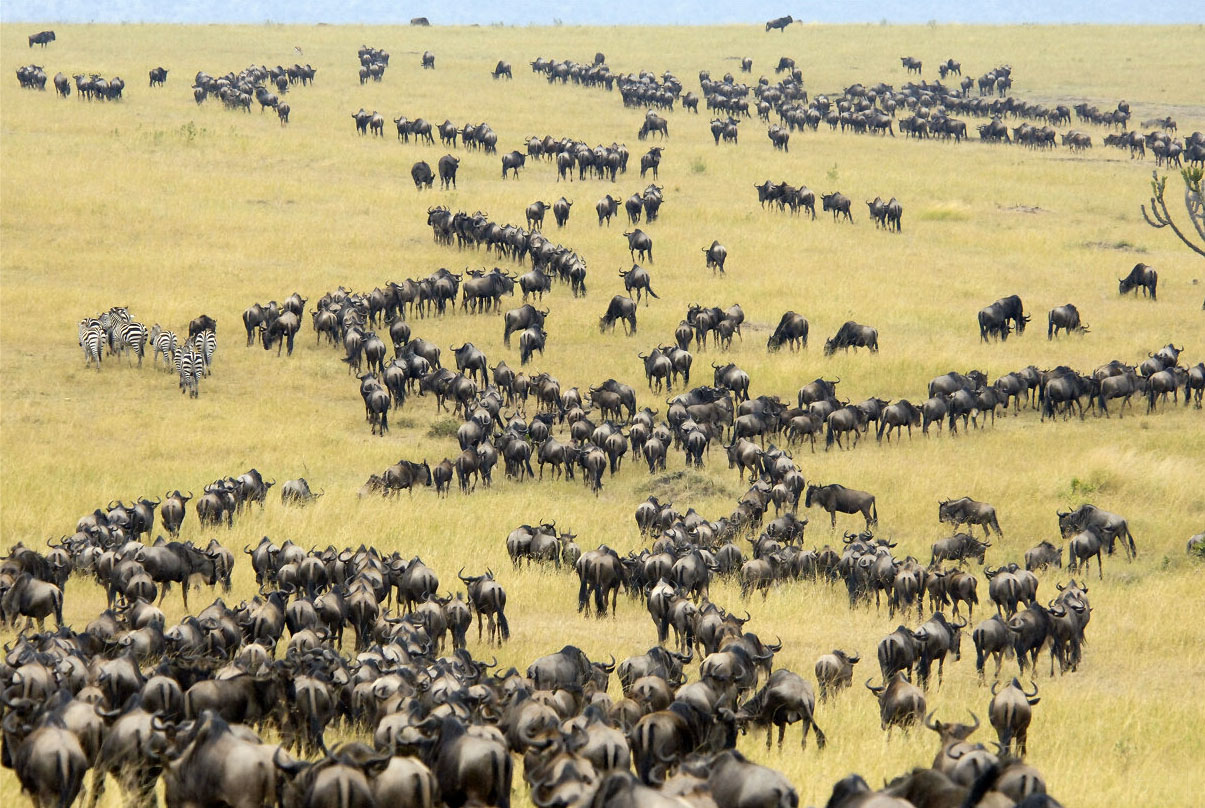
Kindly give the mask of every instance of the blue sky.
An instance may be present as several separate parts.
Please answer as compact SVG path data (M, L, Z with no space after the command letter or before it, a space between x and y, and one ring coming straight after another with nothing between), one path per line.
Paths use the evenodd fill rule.
M463 24L500 22L518 25L563 23L591 25L755 23L787 14L806 21L837 23L879 22L922 23L928 21L974 23L1104 23L1127 24L1205 23L1205 1L1173 0L1153 4L1134 0L1007 0L926 0L889 3L882 0L850 0L750 2L691 2L687 0L603 0L588 3L569 0L513 0L509 2L483 2L479 0L443 0L439 2L391 2L387 0L343 0L337 3L306 3L295 0L212 0L208 2L173 2L162 0L126 0L122 2L69 2L65 0L5 0L0 5L0 20L6 22L29 21L98 22L196 22L403 23L416 16L428 16L433 24Z

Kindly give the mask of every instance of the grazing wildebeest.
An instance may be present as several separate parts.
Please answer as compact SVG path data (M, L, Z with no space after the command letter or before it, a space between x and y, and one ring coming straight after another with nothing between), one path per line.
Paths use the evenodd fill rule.
M795 21L791 15L776 18L766 22L765 27L766 32L773 30L778 30L785 33L785 28ZM795 66L792 61L791 67Z
M852 223L852 215L850 210L851 202L849 198L839 192L836 192L822 195L822 211L832 211L835 223L843 215L848 221Z
M622 295L615 295L611 300L606 311L599 321L600 334L614 329L614 325L617 320L623 320L626 334L630 336L636 333L636 302L629 297Z
M839 348L847 352L849 348L867 347L873 353L878 351L877 337L879 332L872 327L859 324L852 321L846 321L840 328L836 335L825 342L824 350L825 356L830 356Z
M725 274L725 265L727 254L727 249L721 244L717 240L713 240L711 245L702 249L706 257L706 268L713 268L713 275L717 270L721 274Z
M504 75L508 79L513 79L511 63L503 60L499 60L491 74L495 80Z
M796 350L801 346L806 349L809 328L809 324L806 318L793 311L788 311L783 315L774 331L769 338L767 345L769 351L776 351L786 342L791 350Z
M991 528L995 530L998 536L1002 537L1002 532L998 523L995 509L989 504L975 501L967 496L956 500L944 500L939 502L939 522L948 522L957 527L963 524L983 526L986 536L990 536Z
M1145 298L1148 294L1152 301L1157 300L1156 295L1158 279L1158 274L1156 270L1141 262L1136 264L1127 276L1119 280L1119 294L1124 294L1141 287Z
M653 259L651 238L638 227L635 231L622 233L628 242L633 261L637 260L637 254L642 261L646 259L651 263Z
M813 503L830 513L832 529L835 529L836 512L840 512L849 514L860 513L864 516L868 530L878 522L875 498L872 494L854 489L848 489L838 484L820 485L808 485L804 507L812 507Z
M1088 327L1081 323L1079 312L1075 306L1071 303L1053 308L1048 315L1048 340L1052 340L1058 333L1060 329L1069 335L1074 331L1084 334L1089 332Z

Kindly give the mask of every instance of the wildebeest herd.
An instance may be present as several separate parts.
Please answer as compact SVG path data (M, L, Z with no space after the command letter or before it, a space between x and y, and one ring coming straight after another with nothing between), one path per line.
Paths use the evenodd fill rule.
M276 483L255 469L204 486L97 507L46 549L18 542L0 566L0 620L20 630L0 665L5 763L37 805L68 805L116 786L131 803L150 804L159 789L167 806L509 806L517 760L531 801L539 806L796 806L799 798L789 779L736 751L739 735L764 728L767 750L794 724L821 749L841 735L822 711L852 685L860 654L839 648L816 658L812 680L774 662L784 643L757 636L750 613L711 600L712 581L733 581L743 601L783 585L844 587L850 606L905 620L877 645L878 675L865 679L884 732L930 730L936 734L935 759L876 787L854 774L834 784L829 806L1057 806L1040 771L1025 762L1031 724L1042 721L1039 654L1049 653L1049 678L1086 664L1090 562L1121 549L1132 560L1140 549L1125 517L1088 504L1055 514L1047 540L1011 560L992 544L1005 536L995 506L965 496L938 500L937 522L956 532L933 543L930 563L898 551L872 492L806 476L792 452L806 441L850 451L874 428L877 442L917 427L984 428L999 414L1066 420L1144 397L1150 414L1168 399L1201 409L1205 364L1188 365L1176 344L1091 369L1030 366L992 379L983 371L950 372L916 387L918 406L820 376L790 395L723 359L692 387L693 352L723 351L768 321L767 353L786 361L808 349L809 319L798 313L691 304L675 331L630 352L630 373L671 398L639 409L636 388L616 378L560 380L538 369L564 320L543 304L555 281L586 297L586 259L542 234L546 210L565 227L572 201L529 204L524 228L444 206L428 207L426 223L447 254L482 254L511 265L399 274L368 292L346 289L250 304L242 314L248 345L291 356L308 320L318 349L334 350L356 379L372 441L401 432L388 416L429 395L451 423L449 457L401 459L370 474L358 494L392 500L492 487L578 479L597 496L610 476L703 467L720 447L744 491L730 511L710 519L652 495L635 507L636 529L649 546L625 553L540 519L500 537L515 570L536 564L576 574L579 612L599 617L646 608L657 636L646 654L603 662L572 645L506 670L469 652L474 614L478 646L501 645L525 627L506 617L508 581L483 563L440 576L402 538L402 550L264 539L241 550L180 539L194 527L210 531L254 521ZM854 89L810 102L791 60L785 82L761 82L750 92L781 117L769 139L785 153L790 132L818 123L893 136L896 109L911 111L913 137L966 134L945 111L1064 120L1059 111L979 99L936 85ZM193 399L213 363L218 323L204 314L190 322L186 340L117 306L77 324L86 368L113 357L162 359ZM636 319L654 299L653 236L634 225L656 221L664 188L654 184L628 197L630 267L601 292L599 331L644 339ZM557 166L557 181L614 180L627 169L627 148L547 136L501 156L503 180L540 158ZM287 124L289 86L314 80L314 68L297 66L195 78L197 104L212 94L233 109L272 106ZM535 61L548 80L619 89L626 103L688 106L673 75L612 75L601 52L591 65ZM964 629L972 636L985 716L999 743L979 743L980 719L956 724L940 695L945 661L960 665ZM398 138L494 151L498 136L487 124L438 125L397 117ZM735 144L747 87L700 77L717 145ZM840 317L825 323L824 353L880 354L879 329ZM1030 317L1014 294L978 311L981 342L1022 335ZM249 600L188 608L189 586L230 589L240 567L250 567L259 591ZM63 624L63 598L91 581L105 590L107 608L83 628ZM838 544L807 547L801 506L857 525ZM760 203L816 213L812 190L768 181L757 187ZM497 316L508 352L515 337L519 370L473 345L473 330ZM415 333L428 318L470 315L455 343L440 345ZM281 508L311 505L326 493L301 477L280 484ZM1074 304L1050 309L1047 335L1090 333ZM902 206L894 196L865 202L877 227L901 233ZM389 53L364 46L359 83L382 80ZM1119 284L1155 299L1156 270L1140 263ZM728 249L717 240L703 247L702 272L725 277ZM648 110L637 136L671 143L667 119ZM996 68L979 79L980 96L1010 89L1011 69ZM358 133L383 136L385 116L362 109L353 115ZM853 223L849 196L822 194L822 211ZM176 583L188 616L170 623L160 608ZM656 182L668 146L654 146L640 161ZM438 160L441 187L455 189L458 157ZM410 170L417 189L432 188L435 173L422 161ZM621 204L609 194L596 204L600 228ZM21 86L45 85L43 68L29 66ZM787 29L792 17L766 22L766 31ZM491 75L511 77L510 63L500 59ZM348 379L345 410L359 423ZM149 73L152 87L168 80L161 66ZM923 63L907 56L901 67L920 74ZM418 65L434 70L436 56L427 50ZM518 286L523 305L503 307ZM962 75L952 58L939 71Z

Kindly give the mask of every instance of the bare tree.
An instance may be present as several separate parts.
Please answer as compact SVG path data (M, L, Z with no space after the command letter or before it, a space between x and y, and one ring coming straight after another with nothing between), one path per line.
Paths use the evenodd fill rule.
M1176 225L1169 212L1164 198L1167 176L1160 177L1156 171L1152 173L1152 194L1149 214L1145 205L1140 206L1144 217L1148 224L1158 230L1169 226L1177 237L1196 253L1205 257L1205 204L1202 193L1202 181L1205 176L1205 169L1198 167L1189 167L1180 172L1185 184L1184 201L1189 219L1201 243L1197 244Z

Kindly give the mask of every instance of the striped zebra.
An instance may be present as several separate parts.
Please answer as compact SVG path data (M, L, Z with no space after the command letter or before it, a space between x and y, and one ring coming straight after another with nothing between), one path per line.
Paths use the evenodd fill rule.
M174 332L162 329L157 322L152 327L150 334L150 341L153 358L153 362L157 362L161 354L163 358L165 371L171 372L174 352L178 346L178 338Z
M105 330L96 321L84 320L79 323L79 343L85 354L86 368L94 361L98 372L101 368L101 347L106 338Z
M138 357L138 367L141 367L149 334L145 325L137 322L119 323L115 329L117 350L119 354L124 352L127 348L131 348Z
M199 381L204 371L204 364L202 355L190 347L182 348L177 348L174 353L174 360L179 379L179 388L182 393L188 392L191 398L197 398L199 394Z
M214 331L207 329L198 333L191 338L189 344L203 357L205 375L210 375L213 358L216 351L217 343L216 335Z
M108 351L110 355L118 353L121 349L118 339L118 329L123 325L132 321L127 307L113 307L99 316L98 321L106 333L108 340Z

